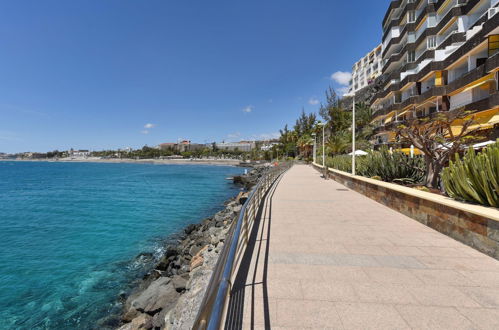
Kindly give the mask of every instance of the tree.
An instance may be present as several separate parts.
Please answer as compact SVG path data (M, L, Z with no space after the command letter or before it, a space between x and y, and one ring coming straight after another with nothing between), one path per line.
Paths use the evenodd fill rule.
M347 134L346 132L341 132L343 133L338 133L329 137L326 143L326 145L328 152L334 155L337 154L343 154L349 149L350 145L351 138L351 134Z
M406 125L401 125L396 129L397 136L409 142L423 153L426 165L426 173L425 186L438 189L439 176L443 168L448 162L450 157L458 152L464 144L468 143L477 138L474 134L478 128L471 129L474 122L474 117L461 110L438 113L435 117L430 119L426 118L422 119L414 118L408 121Z
M326 129L333 135L339 132L343 132L349 130L351 127L351 112L341 107L340 99L336 93L333 88L329 87L329 88L326 92L326 104L321 106L319 112L320 116L325 120L327 124Z
M300 116L296 121L294 128L294 130L298 137L300 137L306 135L310 135L314 130L316 123L316 116L313 112L308 115L306 114L303 108Z
M306 134L307 135L303 135L298 139L297 144L300 155L304 157L305 158L309 158L312 153L313 145L314 141L312 137L310 135Z

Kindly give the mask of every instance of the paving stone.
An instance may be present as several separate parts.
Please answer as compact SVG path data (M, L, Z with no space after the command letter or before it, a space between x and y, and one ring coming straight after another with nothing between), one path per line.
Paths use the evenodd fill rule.
M271 214L266 214L258 231L259 238L246 274L239 274L244 280L245 296L240 307L242 328L305 329L499 329L499 262L381 204L353 191L339 191L343 186L334 181L321 179L317 171L306 165L296 165L284 175L272 196ZM269 211L270 201L265 200L264 208ZM267 314L270 324L265 323Z

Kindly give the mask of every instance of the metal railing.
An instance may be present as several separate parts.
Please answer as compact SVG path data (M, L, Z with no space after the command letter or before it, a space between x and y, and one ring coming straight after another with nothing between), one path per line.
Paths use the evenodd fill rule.
M229 231L226 241L213 272L202 302L196 319L192 329L207 330L216 330L220 329L224 320L227 306L232 284L231 280L237 265L248 243L250 231L257 215L261 202L269 189L284 172L292 166L288 163L284 163L268 170L259 180L257 184L251 191L246 201L242 207L237 221L233 222Z

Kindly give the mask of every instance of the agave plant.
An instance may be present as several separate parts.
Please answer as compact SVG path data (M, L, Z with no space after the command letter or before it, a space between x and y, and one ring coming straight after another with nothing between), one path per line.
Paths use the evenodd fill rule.
M423 183L425 172L425 164L423 158L419 157L412 158L400 152L389 152L387 148L384 148L379 151L372 151L366 156L356 157L356 170L357 174L370 178L375 177L387 182L392 182L408 184ZM352 164L352 157L347 155L341 155L326 159L326 165L330 167L347 172L351 172Z
M495 207L499 207L499 138L494 144L490 145L477 155L471 147L462 159L456 154L455 161L450 161L449 166L443 170L442 177L446 193L451 197L455 199L482 204Z
M364 161L360 162L358 170L359 174L368 177L379 177L384 181L388 182L409 183L411 184L420 183L424 180L425 170L424 160L420 157L416 157L412 158L401 152L390 152L386 147L378 151L371 152L365 157Z

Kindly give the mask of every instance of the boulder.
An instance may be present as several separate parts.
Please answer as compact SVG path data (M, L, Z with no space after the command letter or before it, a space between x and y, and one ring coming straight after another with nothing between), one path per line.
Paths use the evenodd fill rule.
M120 327L118 330L133 330L148 329L152 329L153 327L152 317L146 314L140 314L129 323L126 324Z
M188 235L190 234L197 229L199 225L195 224L191 224L187 226L184 230L185 234Z
M172 283L170 278L166 277L161 277L150 284L147 289L135 296L131 297L131 308L143 313L153 315L161 310L170 308L175 302L179 295Z
M204 258L201 256L195 256L191 261L190 266L190 270L191 272L195 269L203 265L204 262Z
M185 290L187 282L187 278L186 280L185 277L179 276L178 275L173 277L172 282L173 286L178 293L182 292Z
M190 248L189 253L189 255L194 256L200 251L202 247L200 246L194 245Z

